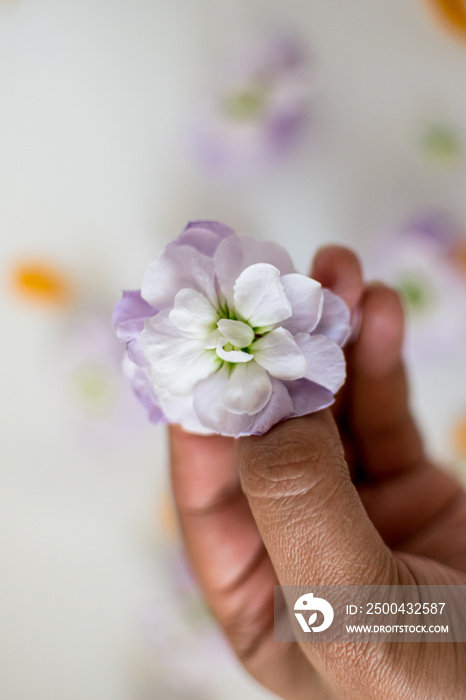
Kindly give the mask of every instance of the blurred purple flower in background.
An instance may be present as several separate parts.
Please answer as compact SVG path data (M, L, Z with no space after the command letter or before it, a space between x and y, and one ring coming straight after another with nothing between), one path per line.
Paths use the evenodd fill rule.
M221 697L228 674L234 671L236 665L230 647L208 609L190 566L179 535L175 509L171 494L168 490L161 493L160 521L156 532L163 532L163 539L158 544L156 551L151 550L151 556L155 556L157 577L154 581L155 591L138 611L138 628L140 632L141 650L145 659L145 683L147 700L154 698L179 698L205 700ZM182 662L182 673L180 673L180 658Z
M378 237L367 258L367 271L370 276L392 285L398 290L404 302L407 315L407 338L406 349L409 360L444 360L462 353L466 336L466 275L459 263L459 254L462 238L459 233L459 227L447 213L437 211L414 216L401 227L385 231Z
M180 698L204 700L218 698L226 678L235 668L235 661L230 647L212 616L189 570L183 550L179 544L162 553L165 578L160 593L147 602L140 611L140 627L142 634L142 641L148 652L148 661L151 671L153 694L163 688L167 698ZM180 658L183 662L183 671L180 675ZM147 697L166 697L154 694Z
M438 123L433 123L428 125L423 131L421 141L421 146L424 153L432 163L449 165L459 161L464 151L463 139L461 138L462 134L453 125Z
M312 87L306 55L297 39L292 37L275 36L257 43L244 52L240 52L217 79L217 85L204 97L202 105L195 113L191 126L191 147L196 160L206 171L221 172L242 172L270 162L290 151L300 139L309 120L309 104Z
M126 439L139 434L145 423L137 409L138 405L121 372L123 357L120 346L116 340L107 314L95 309L84 308L69 313L62 328L57 347L58 361L53 365L61 383L64 406L63 417L69 421L70 425L80 444L91 449L114 449Z
M118 337L127 344L129 367L134 389L149 411L152 420L164 419L198 433L217 433L233 436L264 433L278 421L320 410L331 405L345 378L345 362L341 347L349 336L349 310L341 299L312 279L296 273L288 253L275 243L257 241L216 222L196 222L188 225L177 240L167 246L158 260L150 265L144 277L141 292L125 292L114 312L114 323Z

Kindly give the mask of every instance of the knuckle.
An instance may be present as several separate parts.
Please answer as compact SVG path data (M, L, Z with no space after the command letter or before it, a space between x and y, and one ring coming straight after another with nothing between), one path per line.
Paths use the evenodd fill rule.
M313 426L312 433L305 431L300 423L293 425L289 422L286 426L286 430L275 430L261 438L253 438L240 450L240 459L241 477L243 488L250 497L264 496L282 498L296 496L308 491L322 480L327 472L331 463L333 472L347 469L341 445L337 438L321 425Z

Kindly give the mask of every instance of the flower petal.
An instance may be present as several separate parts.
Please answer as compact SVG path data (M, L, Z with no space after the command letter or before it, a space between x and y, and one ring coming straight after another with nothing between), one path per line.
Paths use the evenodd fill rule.
M130 360L129 356L125 356L123 363L123 375L130 381L133 391L139 400L144 406L148 412L150 421L156 424L165 420L164 414L161 408L159 400L154 391L151 383L145 371L140 367Z
M281 277L281 281L292 308L292 315L286 320L281 325L293 334L300 332L312 332L318 323L322 313L323 303L323 291L320 283L304 275L293 273Z
M216 328L204 338L203 345L205 349L216 349L219 340L221 336L220 331Z
M141 292L142 297L153 306L162 309L173 306L175 296L182 289L193 289L204 295L215 308L217 304L217 295L215 281L215 275L213 259L204 255L191 246L181 245L166 248L158 260L151 263L144 276Z
M212 332L219 317L217 312L204 295L192 289L183 289L176 294L174 302L174 306L169 315L170 321L178 328L188 334L200 338L205 336Z
M222 392L222 396L223 404L228 411L237 414L241 414L246 413L250 415L256 414L266 405L270 398L272 391L272 383L266 371L255 362L245 364L239 364L235 366Z
M144 320L158 313L156 309L141 297L140 290L132 290L130 291L123 291L123 297L117 303L114 308L112 320L118 339L125 342L138 338L144 327Z
M274 425L280 421L291 417L293 413L293 403L289 393L284 383L277 379L271 376L272 392L270 399L263 409L253 417L255 418L253 425L250 428L250 434L260 435L265 433Z
M226 338L220 337L217 342L216 352L219 358L227 362L232 363L249 363L254 359L252 354L245 352L241 350L237 351L234 350L226 351L222 348L229 342Z
M258 327L266 326L282 321L291 315L291 307L280 279L280 273L278 269L268 263L257 263L246 268L237 279L234 286L234 310L243 317L251 326Z
M209 257L213 256L220 242L225 238L234 234L233 229L214 221L195 221L188 224L177 240L170 243L168 247L176 247L180 245L190 245L199 252Z
M254 332L248 324L239 321L228 319L222 319L218 321L217 326L221 334L233 345L237 347L242 348L249 346L254 339Z
M335 394L345 381L346 373L345 360L343 352L336 343L324 336L314 335L302 334L295 335L295 339L303 353L306 359L307 365L304 377L324 387Z
M351 329L350 322L350 312L343 300L328 289L323 289L323 306L321 318L314 330L315 335L323 335L337 343L342 348L350 336Z
M132 290L130 291L123 291L123 297L117 303L114 308L113 315L113 323L118 339L127 344L127 353L130 360L140 367L144 367L147 363L146 359L140 347L139 339L146 319L151 317L159 312L143 299L139 290Z
M222 396L230 377L229 369L225 364L221 369L198 384L194 392L193 407L202 425L217 433L236 437L249 434L255 418L246 413L240 414L232 413L224 406Z
M236 438L253 434L260 435L264 433L281 420L291 417L293 409L293 404L288 391L281 381L271 378L272 388L271 398L262 410L251 416L247 413L235 414L228 411L224 406L220 397L222 390L228 381L228 372L226 368L222 368L219 372L200 383L195 391L194 406L202 424L212 431Z
M149 374L155 391L162 400L163 391L173 394L189 394L198 382L216 370L220 361L214 350L206 350L203 345L203 341L188 336L171 323L168 317L169 310L165 310L156 316L146 321L145 328L141 335L141 346L150 366Z
M318 411L331 406L335 400L332 392L317 384L303 378L296 381L283 383L287 389L293 404L293 417L297 417Z
M163 393L159 398L162 409L166 418L168 423L176 423L182 425L185 430L200 434L208 434L212 432L210 429L202 425L193 407L193 398L192 394L186 395L174 395L167 393Z
M282 328L277 328L254 342L251 347L251 351L254 355L254 359L272 375L280 379L291 380L303 377L306 370L306 359L290 332Z
M226 238L220 243L214 256L214 262L216 274L222 292L229 304L233 305L233 290L235 282L244 269L256 263L267 263L277 268L282 275L294 272L294 267L291 259L286 250L276 243L259 241L245 235L234 235Z

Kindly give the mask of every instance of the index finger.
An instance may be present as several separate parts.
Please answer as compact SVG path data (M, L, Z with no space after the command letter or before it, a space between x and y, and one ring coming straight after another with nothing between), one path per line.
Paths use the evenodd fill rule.
M186 549L209 606L228 636L236 653L249 671L264 685L279 694L291 693L296 700L307 698L311 689L317 693L316 697L328 697L321 680L296 644L274 644L274 585L278 583L276 575L240 485L236 458L237 444L235 440L219 436L200 436L187 433L175 425L170 430L171 461L173 490Z

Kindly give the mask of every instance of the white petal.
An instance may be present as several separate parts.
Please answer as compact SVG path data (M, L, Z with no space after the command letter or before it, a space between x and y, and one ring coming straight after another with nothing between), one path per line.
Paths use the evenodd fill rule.
M280 278L280 273L278 269L267 263L260 263L249 266L241 273L234 285L234 310L254 327L265 326L282 321L290 316L292 310Z
M224 239L219 245L214 256L215 271L222 291L229 304L233 304L233 291L234 283L244 269L256 263L268 263L276 267L282 275L294 272L294 268L291 258L285 249L276 243L259 241L245 235L232 235Z
M194 392L193 407L202 425L217 433L236 437L249 433L255 418L246 413L240 414L233 414L224 406L222 396L230 377L230 373L228 368L225 364L221 369L198 384Z
M189 413L191 407L192 409L192 396L188 395L173 395L164 389L160 394L159 399L160 403L169 422L180 423Z
M249 353L240 350L238 351L233 350L229 351L225 351L223 348L228 342L227 338L220 337L217 342L216 350L218 357L227 362L232 363L247 363L253 360L253 355Z
M204 294L214 307L217 303L217 295L215 281L215 273L213 259L204 255L188 245L168 246L159 258L149 266L144 276L140 295L153 306L160 310L172 306L176 295L181 289L190 288Z
M199 434L211 434L212 431L202 425L193 407L193 398L191 394L186 396L178 396L167 394L161 398L160 403L163 408L164 413L169 423L178 423L187 431Z
M304 275L295 273L282 276L281 280L288 298L292 307L292 315L285 321L281 325L293 334L300 332L311 332L316 326L322 314L323 302L323 291L320 283Z
M337 343L341 347L345 344L349 337L351 331L350 324L350 312L343 300L328 289L323 289L324 296L322 314L319 322L314 330L314 334L319 335L323 335Z
M212 331L219 317L217 312L204 295L192 289L183 289L175 295L174 306L169 315L170 321L178 328L183 331L198 338L205 337L208 333Z
M277 328L253 343L251 347L251 351L254 355L254 359L272 375L280 379L287 380L297 379L303 377L306 370L306 360L301 350L298 346L293 337L286 329L281 328Z
M187 394L191 392L198 381L206 377L217 369L220 361L214 350L206 350L203 345L203 341L186 335L171 323L168 317L168 309L146 321L144 330L141 335L141 347L150 365L150 377L157 395L161 396L164 390L171 394Z
M322 386L334 393L341 387L345 380L346 372L344 354L340 347L334 342L324 336L303 334L295 335L295 339L300 347L306 359L307 365L305 374L305 378Z
M233 345L240 348L247 347L254 339L254 332L249 325L239 321L227 319L222 319L218 321L217 326L222 335Z
M222 394L223 404L227 410L233 413L238 414L246 413L250 415L256 414L266 405L270 398L272 391L272 383L266 371L255 362L238 365L234 368L223 390Z
M217 347L218 341L221 336L220 332L217 328L210 333L208 335L204 340L203 342L205 350L206 349L216 349Z

